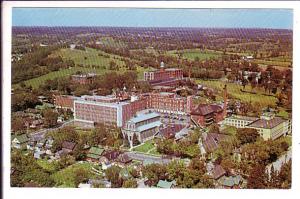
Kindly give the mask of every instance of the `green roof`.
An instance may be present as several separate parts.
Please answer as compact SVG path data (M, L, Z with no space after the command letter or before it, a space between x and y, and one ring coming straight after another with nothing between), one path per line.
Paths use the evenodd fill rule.
M89 158L98 159L101 157L98 155L97 155L89 153L90 154L87 154L88 159Z
M20 134L22 135L12 136L12 140L16 138L20 143L23 143L28 142L29 139L28 138L26 134Z
M159 180L158 185L157 183L157 187L162 188L171 188L173 184L174 186L175 182L173 181L170 182L168 181Z
M95 147L91 147L89 151L89 154L93 154L98 155L100 156L104 151L104 149L103 148Z

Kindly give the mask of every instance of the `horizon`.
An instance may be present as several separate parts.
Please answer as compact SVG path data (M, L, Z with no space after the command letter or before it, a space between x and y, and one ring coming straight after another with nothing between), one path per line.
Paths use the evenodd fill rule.
M13 8L12 17L12 26L15 27L116 27L139 28L222 28L265 29L278 29L293 30L293 9L239 9L181 9L159 8L155 9L151 8Z

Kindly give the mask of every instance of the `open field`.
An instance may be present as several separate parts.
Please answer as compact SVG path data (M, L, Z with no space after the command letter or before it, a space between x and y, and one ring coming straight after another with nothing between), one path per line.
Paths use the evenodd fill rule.
M139 151L137 152L147 153L149 151L154 149L155 148L154 143L154 141L152 140L148 140L150 141L147 141L143 144L133 149L133 151Z
M58 71L51 72L47 74L23 82L27 85L31 85L34 88L38 88L42 83L49 79L51 80L56 78L69 76L76 73L78 71L86 72L87 73L92 72L98 74L103 74L107 72L112 72L112 70L108 70L108 68L110 61L114 61L116 63L121 66L118 71L113 71L120 73L127 71L127 70L124 66L124 62L120 61L121 57L117 55L113 55L105 53L105 52L90 48L85 51L79 50L73 49L75 50L67 49L61 49L55 52L51 56L61 56L64 60L69 60L69 59L74 61L76 66L71 68L66 69L62 69ZM152 70L152 68L145 68L138 66L136 68L138 79L143 79L144 73L146 71ZM13 85L14 89L17 85ZM104 56L99 56L99 53ZM107 56L110 58L104 57Z
M81 169L83 169L89 172L91 178L93 175L90 171L91 167L92 167L90 163L77 163L59 171L51 176L59 187L75 187L75 180L76 170Z
M65 60L73 60L75 63L75 65L92 66L105 68L109 66L110 61L114 61L117 65L122 66L124 66L124 62L116 58L119 56L112 55L105 53L102 51L90 48L86 48L86 50L85 51L76 49L65 48L67 49L61 49L53 53L53 56L60 56ZM100 52L101 55L99 55ZM102 56L102 55L104 55L106 56Z
M252 91L258 92L255 94L240 91L242 90L242 86L234 83L229 83L220 81L210 80L204 80L198 79L197 78L196 83L206 85L204 86L210 87L219 91L223 90L225 83L227 86L228 94L232 96L237 99L242 100L240 101L247 102L258 103L262 106L265 107L269 105L275 106L276 102L276 98L277 97L264 95L264 91L260 88L256 88ZM247 85L245 90L247 91L251 91L251 86Z
M55 162L48 162L48 160L44 159L38 159L37 162L37 164L47 171L50 172L54 172L56 170L56 166Z
M260 59L256 59L252 62L259 64L267 65L271 65L283 67L289 67L290 63L289 61L285 61L282 59L269 58L271 59L269 60Z
M179 56L179 52L180 54L181 52L183 57L191 60L195 60L196 57L198 57L200 61L212 58L218 58L222 55L221 52L217 52L209 50L205 50L203 51L199 49L185 49L187 50L178 51L174 50L172 51L168 51L167 54L175 56Z

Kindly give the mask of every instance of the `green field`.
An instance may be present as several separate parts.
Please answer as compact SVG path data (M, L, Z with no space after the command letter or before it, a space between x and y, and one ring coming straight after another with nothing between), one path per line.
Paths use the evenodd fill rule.
M57 186L62 187L75 187L75 171L81 168L91 173L90 174L90 178L91 177L95 176L90 172L91 169L92 165L89 163L77 163L68 167L57 172L51 176L54 180L55 181Z
M219 52L212 51L208 50L203 51L199 49L185 49L187 50L177 51L172 51L166 52L171 55L179 56L179 53L182 53L183 58L188 58L186 59L195 60L197 56L198 57L200 61L213 58L212 59L221 57L222 54Z
M91 48L87 48L87 51L66 49L61 49L53 53L51 56L60 56L64 59L67 60L71 59L75 62L76 66L71 68L66 69L62 69L58 71L51 72L47 74L23 82L27 85L31 85L34 88L38 88L41 84L50 79L51 80L56 78L65 77L69 76L76 73L78 71L86 72L87 73L91 72L99 74L103 74L106 72L110 72L112 71L107 69L111 60L118 64L121 68L115 72L122 73L128 70L124 67L124 62L120 61L121 57L116 55L111 55ZM138 66L136 68L138 79L143 79L144 73L146 71L152 70L152 68L145 68ZM99 52L104 55L110 56L106 58L102 56L98 56ZM18 83L12 86L17 87ZM77 66L81 64L83 66ZM87 57L87 59L84 58Z
M264 91L262 89L256 88L252 91L258 92L255 94L244 92L243 93L240 89L244 88L240 85L232 83L226 83L227 85L228 94L232 96L237 99L242 100L240 101L247 102L258 103L263 107L265 107L269 105L274 106L276 105L276 98L277 97L264 95ZM198 79L197 78L196 83L205 85L205 86L216 89L216 90L221 91L223 90L225 83L225 82L209 80L202 80ZM247 85L245 90L247 91L251 91L251 86ZM220 95L222 98L222 91Z
M150 141L147 141L139 146L133 149L133 151L141 152L143 153L147 153L149 151L154 149L155 148L154 143L154 141L152 140L148 140Z
M48 162L48 160L42 159L38 159L37 162L37 164L47 171L50 172L54 172L56 169L56 163L54 162Z
M73 60L75 63L75 65L91 66L92 67L93 65L100 68L105 68L109 66L110 61L114 61L117 65L122 66L120 67L124 66L124 62L119 60L120 57L116 55L111 55L99 50L88 48L87 47L85 51L82 50L74 49L66 48L68 49L61 49L53 53L52 56L60 56L65 60ZM99 56L99 53L105 55L109 56L108 58L103 56Z

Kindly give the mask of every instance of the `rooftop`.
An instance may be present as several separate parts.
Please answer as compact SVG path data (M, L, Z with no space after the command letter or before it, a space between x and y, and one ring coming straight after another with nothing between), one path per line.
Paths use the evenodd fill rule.
M142 132L146 130L161 126L163 124L159 121L155 121L157 122L154 122L140 126L136 129L140 132Z
M192 112L192 114L197 115L207 115L215 112L219 112L223 110L223 108L221 106L217 105L201 104L197 106Z
M255 121L259 119L260 118L254 117L245 116L237 115L233 115L227 118L230 119L236 119L250 121Z
M248 127L260 128L271 129L286 121L286 120L282 119L284 118L278 117L274 117L274 118L269 120L263 119L259 119L248 125Z
M162 188L171 188L174 184L175 186L175 181L171 181L171 182L164 180L159 180L158 185L157 183L157 187Z
M154 112L150 113L140 114L135 117L132 118L128 121L135 123L141 122L146 120L151 119L156 117L160 117L161 116L157 113Z

